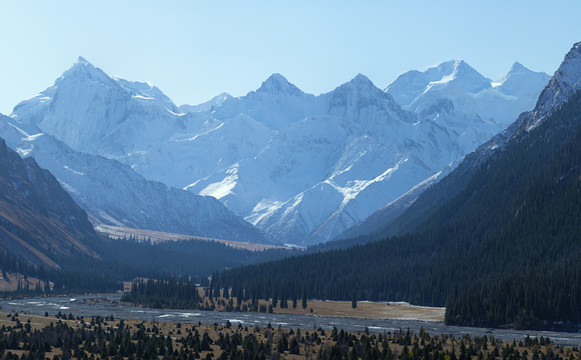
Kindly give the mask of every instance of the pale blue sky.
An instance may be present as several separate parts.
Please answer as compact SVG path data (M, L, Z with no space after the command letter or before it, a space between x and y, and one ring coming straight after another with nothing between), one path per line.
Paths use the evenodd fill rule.
M199 103L225 91L237 97L257 88L272 73L279 72L304 91L316 94L329 91L360 73L367 75L379 88L384 88L402 72L412 69L422 69L450 59L463 59L484 75L493 79L500 78L516 60L533 70L553 73L572 44L581 40L581 0L526 1L260 1L81 1L77 0L41 1L0 1L0 113L9 114L18 101L32 96L47 87L81 55L108 74L136 81L148 81L162 89L177 105Z

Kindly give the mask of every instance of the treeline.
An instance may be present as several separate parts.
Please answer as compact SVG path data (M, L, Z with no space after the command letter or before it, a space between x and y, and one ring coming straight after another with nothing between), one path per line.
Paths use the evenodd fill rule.
M126 301L136 305L157 308L190 309L236 312L253 312L272 313L277 306L282 309L292 307L297 309L300 300L282 297L279 302L276 298L270 303L261 302L257 296L248 297L251 293L244 291L232 291L220 288L219 273L215 272L212 276L210 282L207 277L201 284L196 284L189 280L183 281L174 279L166 280L139 280L133 282L131 291L123 294L121 301ZM304 309L308 307L306 295L304 291L300 301L300 306Z
M412 234L393 237L344 250L336 250L224 271L217 279L221 288L230 288L237 293L243 289L245 296L267 299L298 298L304 290L308 298L340 300L404 300L414 304L447 306L446 321L450 324L488 326L504 325L529 328L574 327L581 322L581 268L578 260L581 256L581 128L581 97L579 92L539 126L503 151L481 165L469 181L467 187L447 203L436 207L434 214Z
M256 263L270 259L278 259L294 255L298 251L284 250L251 251L231 247L221 243L210 241L198 241L184 240L161 242L156 243L146 240L138 240L134 238L118 239L112 239L104 238L102 242L94 247L100 257L98 258L87 256L63 257L55 257L63 270L81 273L87 273L110 277L116 280L131 280L137 277L166 280L175 279L188 279L196 283L206 284L208 275L226 268Z
M235 248L221 243L210 241L187 240L169 241L153 243L149 241L139 241L133 238L105 241L98 250L104 260L115 263L131 265L133 273L128 275L167 278L173 276L200 277L209 275L213 272L222 270L228 267L235 267L275 259L280 259L295 252L287 250L277 250L253 251Z
M195 283L188 281L178 281L173 278L169 280L155 280L143 281L145 280L133 281L131 291L132 292L124 293L121 300L154 308L160 308L198 309L202 307L200 303L201 298Z

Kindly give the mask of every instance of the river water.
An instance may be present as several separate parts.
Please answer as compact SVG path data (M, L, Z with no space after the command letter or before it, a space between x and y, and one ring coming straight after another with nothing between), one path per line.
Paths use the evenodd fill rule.
M364 331L367 326L370 332L383 333L409 329L417 333L422 328L427 330L431 335L448 334L458 337L467 334L474 336L481 336L485 335L508 341L514 340L519 341L528 335L549 337L553 343L568 346L581 346L581 334L546 331L526 331L452 326L447 326L440 322L432 322L412 320L370 319L356 318L326 317L301 315L204 311L198 310L184 310L150 309L134 306L128 303L120 302L121 294L108 295L64 297L34 298L0 301L0 305L4 311L44 315L46 311L52 317L59 312L87 318L98 316L104 317L112 315L116 318L132 319L149 321L215 324L223 324L228 320L236 326L239 322L244 326L256 326L265 327L269 322L274 327L310 329L318 328L331 329L335 326L350 332Z

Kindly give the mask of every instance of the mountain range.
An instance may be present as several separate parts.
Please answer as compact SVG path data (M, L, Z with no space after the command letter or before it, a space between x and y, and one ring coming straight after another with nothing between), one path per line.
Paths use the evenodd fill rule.
M155 86L109 76L81 57L50 88L16 106L9 119L5 117L1 135L24 156L36 151L39 163L53 172L73 197L97 222L195 235L308 245L327 241L358 224L377 210L397 199L419 183L436 179L444 168L452 169L462 157L504 129L520 112L530 109L549 78L546 74L532 72L516 62L504 78L496 82L486 79L462 60L449 61L422 71L404 73L383 91L361 74L330 92L316 96L304 93L279 74L272 75L257 89L240 98L222 94L203 104L177 106ZM206 197L188 196L172 187L186 189L195 194L211 196L260 230L244 224ZM3 134L17 131L12 137Z
M382 222L382 215L393 220L366 237L366 244L327 252L312 252L308 255L237 269L226 270L220 276L219 287L252 289L251 297L259 298L273 294L281 299L295 297L299 288L307 297L346 301L361 299L382 301L403 300L419 305L446 306L445 322L450 325L560 330L578 332L581 327L581 265L578 260L581 253L579 236L581 221L581 43L576 43L539 96L533 109L520 115L508 128L466 156L457 167L432 186L428 186L394 221L388 210L367 224L376 226ZM358 239L343 242L352 246Z

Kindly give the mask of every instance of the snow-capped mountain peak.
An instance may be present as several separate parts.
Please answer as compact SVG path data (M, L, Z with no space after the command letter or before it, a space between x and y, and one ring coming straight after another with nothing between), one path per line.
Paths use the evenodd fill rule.
M348 82L348 84L359 87L376 87L370 79L364 75L360 73L358 73L353 79Z
M279 94L294 95L299 95L304 94L301 90L287 80L285 77L278 73L276 73L271 75L268 79L263 82L261 86L256 92L259 93Z
M435 66L431 66L423 71L412 70L402 74L392 83L384 91L391 95L398 104L404 108L416 110L417 104L424 102L426 98L434 98L433 101L437 101L441 97L450 97L446 94L458 94L477 93L492 86L491 81L479 73L463 60L450 60Z
M391 98L391 96L386 97L384 92L380 89L376 87L370 79L364 75L358 73L354 78L338 87L329 94L333 94L333 97L346 97L357 98L368 97Z
M11 117L20 123L35 126L61 140L75 150L116 158L139 151L165 136L164 131L169 127L180 126L184 132L188 132L187 125L194 122L187 123L182 119L184 115L172 101L158 88L146 82L133 82L117 77L109 77L106 73L80 56L55 82L54 85L33 98L23 101L15 107ZM129 133L133 135L135 142L115 141ZM150 120L151 124L144 124Z
M268 77L256 91L252 91L244 96L235 98L228 98L219 106L215 107L216 112L212 116L221 119L225 119L234 117L241 113L247 114L257 121L271 129L277 130L283 128L296 121L303 119L307 114L311 113L314 105L314 96L310 94L306 94L280 74L276 73Z
M541 88L548 83L550 76L542 72L534 72L518 62L515 62L505 76L493 84L493 87L499 88L503 94L511 96L522 96L523 93L527 93L527 96L533 96L538 94L538 89Z
M468 92L475 93L491 86L490 81L465 62L462 60L454 60L453 65L452 72L443 76L440 80L430 82L428 88L440 86L454 87ZM444 66L441 68L446 68L449 66Z
M402 109L389 94L376 87L371 80L362 74L358 74L350 81L341 85L329 93L321 95L321 99L328 99L328 104L327 109L330 114L348 119L355 120L369 131L375 131L377 126L383 127L387 120L395 121L400 120L407 122L414 120L412 114ZM383 119L379 122L377 119Z
M513 64L509 72L497 82L493 82L478 72L463 60L452 60L429 68L423 71L412 71L402 74L384 90L389 94L405 109L433 119L438 115L439 111L434 112L433 109L439 109L441 104L447 104L446 109L454 108L455 112L454 119L465 117L463 121L472 121L475 125L483 121L498 125L497 131L501 131L522 112L533 107L540 92L548 82L549 78L548 74L533 72L518 63ZM515 101L521 105L515 107ZM444 121L440 116L440 123Z
M22 102L14 108L12 117L24 124L35 125L71 146L73 149L83 151L107 134L124 120L128 111L127 104L132 95L124 89L120 85L101 70L80 56L70 68L63 73L55 82L53 86L49 88L36 97Z
M514 62L510 69L509 70L504 76L493 83L493 86L500 86L513 77L518 74L524 74L531 73L532 71L525 67L525 66L518 62Z
M87 60L80 55L75 61L71 67L67 70L55 81L55 85L59 86L62 82L69 81L75 79L79 81L87 81L100 82L108 86L115 86L114 80L112 79L99 68L98 68L93 65Z
M75 64L90 65L91 65L90 62L83 57L82 56L78 56L75 62Z
M511 67L509 73L515 72L526 71L531 71L519 62L515 61Z

